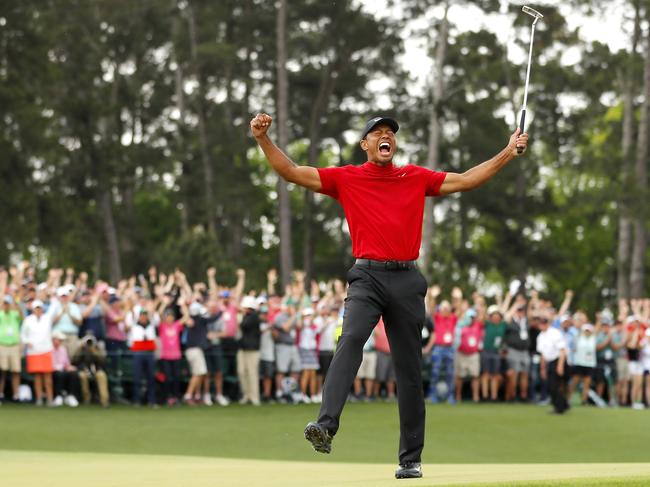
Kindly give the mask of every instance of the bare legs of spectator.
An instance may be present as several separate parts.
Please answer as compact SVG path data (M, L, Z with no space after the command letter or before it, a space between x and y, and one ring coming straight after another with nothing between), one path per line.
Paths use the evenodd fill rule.
M582 404L586 404L588 400L588 395L590 390L591 382L591 376L587 376L582 378Z
M520 398L525 401L528 397L529 379L529 375L526 373L521 372L523 373L520 373L520 382L519 386L520 394Z
M363 392L367 398L372 398L375 390L375 381L372 379L366 379L354 378L354 392L357 397L360 397ZM362 382L365 387L362 392Z
M284 374L280 373L276 373L275 376L275 383L276 393L280 393L283 389L282 380L283 382Z
M632 384L631 395L631 401L633 406L636 404L642 404L643 382L643 375L633 374L631 380Z
M222 396L223 394L223 373L220 371L214 373L213 378L215 386L215 392L217 396Z
M48 404L51 404L53 401L53 390L52 373L38 373L34 375L34 389L36 398L36 402L38 405L42 404L43 398L43 392L45 392L45 396Z
M501 387L501 378L502 380L501 374L488 374L487 381L489 388L489 392L490 392L489 396L491 400L496 401L499 397L499 387ZM483 396L486 397L488 396Z
M263 398L267 399L271 398L271 393L272 389L273 381L271 377L264 377L262 380L262 392Z
M210 398L210 382L209 375L205 375L203 380L201 389L203 393L203 398Z
M386 397L390 399L394 399L395 397L396 385L394 381L390 380L386 382ZM379 398L381 385L380 381L375 381L374 388L374 396Z
M37 373L33 375L34 381L34 393L37 406L42 404L43 394L43 377L41 373Z
M0 371L0 397L3 397L5 386L6 378L7 374L11 374L12 397L15 401L18 397L18 391L20 384L20 374L15 372Z
M526 400L528 395L528 374L523 372L518 374L513 370L508 370L506 374L507 383L506 386L506 392L505 397L506 401L511 401L515 399L516 395L517 385L519 385L519 395L522 400ZM517 384L517 379L519 379L519 384Z
M591 376L574 376L571 380L569 387L569 390L567 398L570 401L578 386L581 382L582 386L581 399L583 404L587 403L589 390L590 390L591 380Z
M622 406L627 404L629 388L629 379L622 379L617 381L616 388L616 393L618 401L618 404Z
M184 398L185 401L190 403L194 400L195 396L198 396L200 400L200 397L202 384L204 379L205 375L193 375L191 378L185 393Z
M312 369L303 369L302 374L301 372L300 387L301 391L304 396L309 396L314 397L317 392L317 385L316 370Z
M479 377L471 377L471 384L472 398L473 402L479 402L480 398L479 392L480 388L480 384ZM456 376L455 390L456 400L458 402L460 402L462 398L462 394L463 378L459 376Z
M489 383L490 375L486 373L482 373L480 377L481 398L486 401L489 397Z
M510 401L514 400L516 396L516 390L517 376L516 372L512 370L508 370L506 373L506 383L505 400Z

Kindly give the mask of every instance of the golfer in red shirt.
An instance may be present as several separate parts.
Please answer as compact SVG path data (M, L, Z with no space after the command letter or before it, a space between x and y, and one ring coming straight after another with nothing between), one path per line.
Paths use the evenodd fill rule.
M425 318L424 298L427 290L426 280L416 267L421 240L425 197L471 190L485 183L518 154L517 145L526 149L528 136L517 129L504 149L492 158L461 174L432 171L416 165L395 166L392 162L397 146L398 123L390 117L377 117L368 121L361 135L360 147L367 153L367 162L359 166L349 165L341 167L323 168L296 165L272 142L267 133L273 119L268 114L258 114L250 123L252 133L272 167L283 179L337 199L343 207L349 227L356 261L347 276L349 286L345 307L343 331L324 385L322 403L318 420L307 425L304 435L317 452L327 453L331 452L331 442L338 429L341 412L362 359L362 349L378 321L383 317L396 372L400 425L399 466L395 474L396 478L422 477L421 454L424 444L425 408L421 375L421 331Z

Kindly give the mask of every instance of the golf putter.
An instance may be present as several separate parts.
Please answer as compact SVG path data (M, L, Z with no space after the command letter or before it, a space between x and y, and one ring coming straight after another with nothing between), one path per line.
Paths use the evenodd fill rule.
M536 23L544 16L541 13L527 6L523 6L522 11L534 18L531 28L531 32L529 52L528 62L525 86L523 105L521 112L520 125L520 132L524 134L526 111L527 105L528 91L532 59L533 43ZM517 147L517 151L520 155L523 151L523 147Z

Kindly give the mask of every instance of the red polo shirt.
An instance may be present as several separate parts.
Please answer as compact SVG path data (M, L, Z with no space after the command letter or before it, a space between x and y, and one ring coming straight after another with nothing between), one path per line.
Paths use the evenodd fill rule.
M320 192L338 200L343 207L350 231L353 247L352 253L355 258L364 258L378 260L414 260L418 258L422 234L422 228L425 200L425 196L437 196L446 176L446 172L438 172L414 165L399 167L392 165L380 166L369 161L360 166L351 165L318 169L322 186Z

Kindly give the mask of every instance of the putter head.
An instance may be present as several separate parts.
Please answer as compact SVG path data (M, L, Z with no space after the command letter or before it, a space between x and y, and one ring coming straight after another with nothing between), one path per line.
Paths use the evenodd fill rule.
M527 6L523 6L522 9L523 12L535 18L535 23L544 16L539 12L532 8Z

